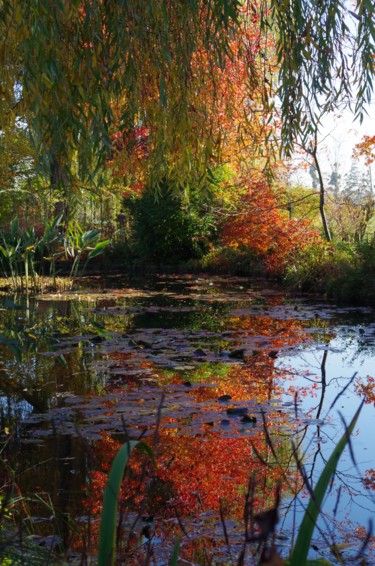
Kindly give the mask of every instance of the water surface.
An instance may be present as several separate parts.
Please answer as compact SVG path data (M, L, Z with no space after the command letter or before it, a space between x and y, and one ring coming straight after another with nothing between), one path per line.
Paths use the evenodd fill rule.
M296 463L296 457L312 487L366 392L369 401L363 408L350 447L342 456L315 534L312 553L332 560L331 544L345 543L343 557L352 564L374 511L374 401L371 377L374 373L375 322L372 309L342 308L306 297L293 297L242 278L162 276L150 280L90 279L78 293L34 297L1 297L0 399L4 470L15 478L21 494L31 496L28 521L40 543L59 543L60 550L69 549L66 559L73 562L95 554L103 486L114 454L125 438L142 438L153 446L158 466L152 470L142 456L135 457L122 493L123 524L122 551L137 563L148 553L156 564L163 564L172 553L175 537L182 537L181 556L196 564L227 563L242 551L245 532L255 515L273 507L280 491L277 543L283 554L287 556L309 496ZM244 525L244 501L252 508ZM372 538L365 553L372 555ZM133 541L143 542L139 549Z

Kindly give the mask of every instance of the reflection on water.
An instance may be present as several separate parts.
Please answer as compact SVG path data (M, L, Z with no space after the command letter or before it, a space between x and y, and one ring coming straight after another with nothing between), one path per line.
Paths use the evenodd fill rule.
M134 458L121 494L122 552L139 564L146 552L157 564L172 554L175 537L181 537L181 557L198 564L225 563L243 550L244 532L249 530L256 514L272 508L281 491L277 544L287 556L309 495L293 456L294 449L313 487L326 461L359 405L362 392L371 393L375 338L374 314L368 309L345 309L287 297L277 291L263 290L244 279L177 277L162 277L136 285L119 281L101 291L101 281L89 281L94 288L74 296L2 299L0 366L1 377L0 402L1 428L4 445L2 456L9 481L14 476L21 494L34 494L28 513L34 530L41 535L58 535L63 547L70 549L69 560L95 553L103 489L113 456L125 438L143 438L154 447L157 465L154 469L140 454ZM326 500L314 543L315 554L331 558L329 547L333 541L355 543L364 538L373 509L374 445L371 438L375 414L372 402L364 406L351 446L356 461L348 450L344 453ZM358 551L358 544L343 551L350 557Z
M369 384L369 377L374 370L374 348L375 324L368 323L365 328L362 324L351 327L336 325L335 336L324 344L318 343L301 348L291 356L286 356L278 361L278 367L282 373L289 370L295 379L293 389L299 392L302 413L310 418L322 420L324 424L313 427L301 427L304 436L305 466L309 477L316 478L342 434L343 423L348 423L357 409L364 384ZM349 450L345 452L339 463L335 479L325 505L326 519L334 523L330 528L337 528L337 523L342 523L344 533L348 526L352 530L355 523L367 526L374 514L375 506L375 499L370 491L364 489L364 478L370 477L374 466L374 448L373 438L375 427L375 414L372 402L363 407L352 441L352 447L355 458L354 462ZM314 397L309 393L313 387ZM369 340L363 338L366 333ZM340 504L336 506L337 497Z

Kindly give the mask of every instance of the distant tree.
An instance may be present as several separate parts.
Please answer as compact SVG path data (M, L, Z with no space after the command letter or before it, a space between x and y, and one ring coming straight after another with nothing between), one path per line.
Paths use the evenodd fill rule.
M317 189L318 187L318 176L316 166L313 164L311 164L309 168L309 173L312 180L312 187L313 189Z
M365 171L362 172L360 180L360 191L364 196L371 195L372 193L372 182L371 171L370 167L367 167Z
M339 172L338 164L339 163L335 162L331 171L329 179L329 186L333 192L334 196L337 196L340 190L341 186L341 175Z
M373 217L375 209L375 200L371 188L371 177L368 170L364 171L360 169L359 165L356 161L352 161L351 167L349 173L345 176L343 189L334 195L329 204L328 213L335 236L337 238L347 242L361 241L366 236L369 223Z
M355 195L359 192L361 181L361 173L357 162L352 161L350 171L345 175L344 184L344 195L351 200L355 200Z
M363 199L372 194L372 187L371 172L368 167L366 170L361 170L357 162L356 161L352 161L351 169L345 177L345 184L343 193L344 197L355 203L360 203Z

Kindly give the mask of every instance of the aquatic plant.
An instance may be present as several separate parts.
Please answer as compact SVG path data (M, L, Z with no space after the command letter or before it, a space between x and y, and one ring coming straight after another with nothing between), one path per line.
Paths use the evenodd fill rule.
M103 253L104 249L109 245L110 240L106 240L100 241L101 230L97 229L86 231L76 222L71 222L68 226L64 239L64 245L65 253L67 258L72 258L73 262L70 273L70 277L75 277L83 274L89 261ZM87 256L83 266L80 271L80 263L83 256Z
M273 544L269 548L267 544L269 536L273 532L277 522L277 514L279 502L277 495L275 508L262 514L275 519L267 519L271 528L261 529L260 535L246 536L245 545L249 543L259 543L258 549L260 553L259 564L265 564L264 559L268 550L270 559L267 564L278 566L333 566L333 563L323 559L308 559L312 536L321 512L322 504L332 478L335 472L339 459L348 443L357 421L362 408L362 402L342 437L335 447L321 474L314 490L307 484L311 497L298 532L296 543L289 558L284 561L276 551ZM137 446L147 452L154 464L153 452L150 447L142 442L130 441L121 446L113 461L104 494L104 499L100 528L98 566L114 565L115 560L117 510L122 478L132 450ZM180 541L176 541L174 549L171 564L177 564ZM245 553L245 548L240 556L238 564L243 564ZM301 462L295 451L295 455L298 466L303 473ZM247 495L245 507L252 500ZM260 515L253 516L256 524ZM260 542L266 543L261 547ZM225 524L224 525L224 533L226 533Z
M101 517L99 541L98 566L104 566L113 565L115 561L116 531L118 500L119 500L120 488L125 468L128 462L131 452L135 447L146 452L149 456L152 462L154 462L153 452L148 445L142 442L133 441L129 441L122 446L117 453L112 464L104 494L103 508Z
M2 254L1 263L5 275L9 274L15 287L27 288L29 281L29 268L34 281L36 275L34 261L35 253L39 244L39 240L35 233L34 228L22 229L17 218L14 218L10 224L9 231L0 231L0 253Z
M30 286L30 277L33 290L42 289L44 285L39 282L39 278L45 274L45 264L49 265L49 275L53 280L53 287L57 286L56 274L56 260L65 254L66 258L73 260L70 272L70 279L83 274L90 260L100 255L109 244L111 240L100 240L101 231L98 229L86 231L76 222L69 224L65 234L60 227L63 217L62 213L46 223L42 233L38 235L34 227L21 228L18 218L14 218L10 224L9 230L0 230L0 264L5 278L10 278L12 290L28 290ZM84 266L80 266L82 258L85 258Z
M41 258L42 267L41 271L43 274L44 261L49 261L50 266L49 275L53 278L54 284L56 287L56 259L62 255L63 255L63 251L58 249L58 246L62 244L63 238L61 231L59 228L63 218L63 213L50 220L45 223L44 230L40 241L39 250Z

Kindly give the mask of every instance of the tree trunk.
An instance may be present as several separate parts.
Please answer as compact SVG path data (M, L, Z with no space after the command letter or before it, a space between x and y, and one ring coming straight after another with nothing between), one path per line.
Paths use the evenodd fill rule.
M314 163L318 176L320 196L319 203L319 208L325 237L328 242L331 242L331 236L327 220L325 213L325 191L324 182L318 158L317 153L317 140L315 136L313 148L309 150L310 155L313 157Z

